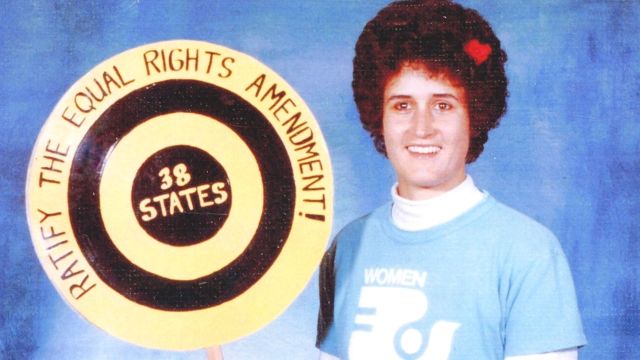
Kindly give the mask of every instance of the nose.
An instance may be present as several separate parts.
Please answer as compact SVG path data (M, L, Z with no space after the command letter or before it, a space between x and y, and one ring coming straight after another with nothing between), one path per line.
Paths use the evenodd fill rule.
M432 134L434 130L433 121L434 121L433 116L429 110L425 107L420 109L414 113L413 125L416 136L421 137L426 137Z

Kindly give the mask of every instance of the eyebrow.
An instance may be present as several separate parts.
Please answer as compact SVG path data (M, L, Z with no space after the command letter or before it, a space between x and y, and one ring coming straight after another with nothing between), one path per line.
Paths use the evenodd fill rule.
M457 102L461 102L461 100L456 96L452 94L448 93L437 93L432 95L432 97L442 99L453 99L457 101ZM399 95L393 95L388 98L385 102L388 102L394 100L400 99L402 100L406 99L410 99L413 97L409 95L397 94Z
M444 93L440 94L433 94L433 97L440 98L448 98L456 100L456 101L461 102L461 100L456 96L452 94L448 93Z
M389 97L385 102L390 102L388 101L400 99L402 100L407 99L411 99L412 97L408 95L393 95Z

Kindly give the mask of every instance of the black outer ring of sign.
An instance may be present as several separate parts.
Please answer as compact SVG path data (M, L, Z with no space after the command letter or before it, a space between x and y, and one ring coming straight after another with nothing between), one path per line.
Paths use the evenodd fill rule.
M295 184L292 168L284 145L272 126L262 114L244 99L227 90L208 83L192 80L169 80L150 85L132 92L115 103L105 111L89 130L78 147L72 164L69 182L68 201L71 224L80 249L100 278L117 292L136 303L160 310L183 311L208 308L232 300L256 283L276 260L290 232L295 201ZM226 124L246 143L256 160L263 178L264 207L256 233L242 254L222 269L206 276L190 281L168 279L149 272L130 262L116 247L107 234L100 210L99 187L102 169L112 148L137 125L157 116L175 112L190 112L212 117Z

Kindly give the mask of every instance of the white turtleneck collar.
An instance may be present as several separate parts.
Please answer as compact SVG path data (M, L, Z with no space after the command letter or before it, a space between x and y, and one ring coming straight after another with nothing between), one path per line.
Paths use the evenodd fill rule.
M430 199L414 201L400 197L397 190L398 185L397 183L392 187L391 192L393 203L391 214L392 222L399 228L406 231L415 231L424 230L447 222L462 214L476 205L484 199L486 194L480 191L475 185L471 177L467 175L464 181L454 188L445 193Z

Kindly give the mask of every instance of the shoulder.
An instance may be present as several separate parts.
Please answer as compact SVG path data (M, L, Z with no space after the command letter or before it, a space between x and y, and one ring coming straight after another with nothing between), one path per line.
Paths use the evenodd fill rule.
M555 236L547 227L536 220L525 214L497 200L494 200L495 204L492 208L492 211L488 212L486 221L491 228L497 231L509 234L516 239L536 239L542 241L547 241L554 240Z
M545 226L539 222L517 210L497 200L493 199L494 203L490 211L487 212L483 226L484 230L488 232L496 239L501 242L502 247L512 256L524 256L530 258L556 256L562 254L561 246L556 236Z
M383 221L387 221L390 214L390 203L386 203L369 213L353 220L343 227L337 234L334 241L338 242L338 246L345 245L359 242L363 234L370 231L373 228L380 226Z
M334 238L332 246L334 250L336 263L349 263L358 252L363 242L371 241L375 236L381 232L382 224L385 221L389 221L388 218L390 215L390 203L386 203L369 213L350 222L341 229Z
M566 257L559 240L546 226L517 210L496 200L493 209L487 215L487 222L484 226L498 244L500 262L505 271L527 272L534 268L547 268L558 263L562 264L566 263Z

